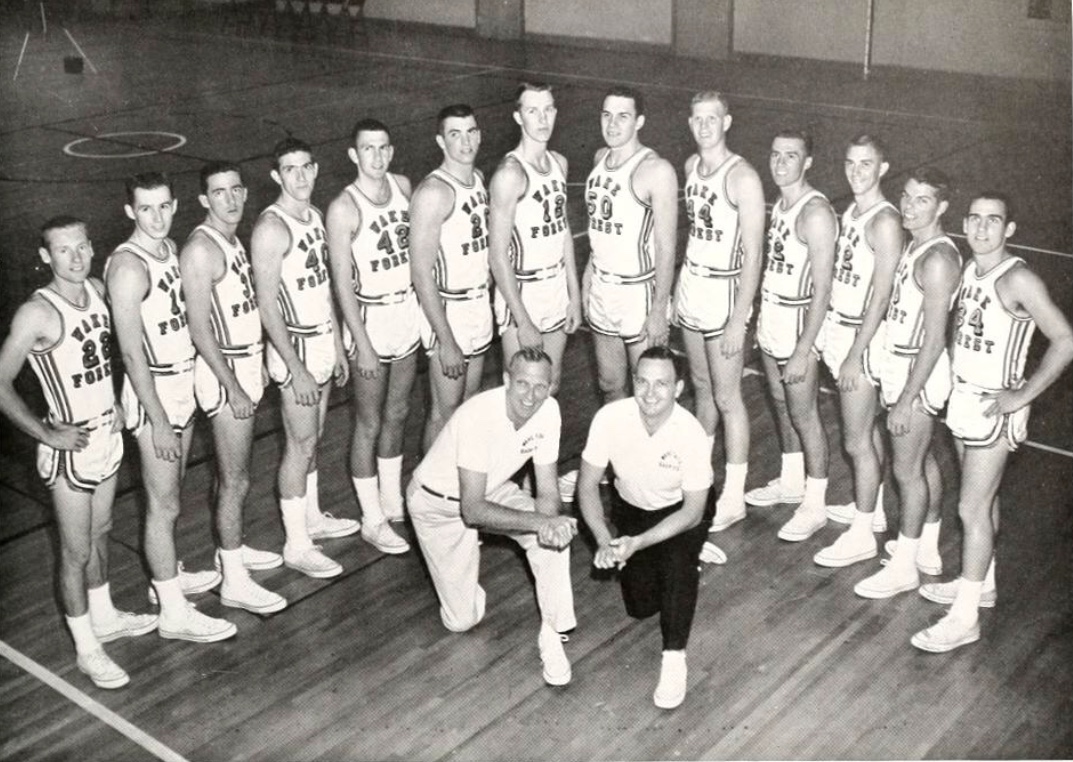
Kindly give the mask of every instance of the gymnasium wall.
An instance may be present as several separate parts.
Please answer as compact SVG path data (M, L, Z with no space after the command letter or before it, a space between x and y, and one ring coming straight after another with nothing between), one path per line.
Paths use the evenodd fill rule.
M995 75L1047 79L1069 79L1071 54L1069 14L1069 0L1050 0L1056 20L1029 19L1027 12L1031 0L875 0L873 64ZM734 0L734 51L741 53L756 53L844 61L863 61L867 0Z
M903 67L1050 80L1071 79L1070 0L875 0L873 65ZM707 48L695 40L675 39L675 23L680 36L694 30L689 18L675 18L675 14L696 14L700 0L366 0L366 17L476 29L479 4L497 3L522 15L525 33L541 37L586 41L613 41L682 50L724 50L725 43ZM863 61L868 0L720 0L699 26L707 28L730 8L733 15L732 51L858 63ZM89 0L94 5L108 5L113 12L124 6L138 7L146 0ZM1028 18L1029 6L1049 8L1054 20ZM168 5L215 0L152 0L155 10Z

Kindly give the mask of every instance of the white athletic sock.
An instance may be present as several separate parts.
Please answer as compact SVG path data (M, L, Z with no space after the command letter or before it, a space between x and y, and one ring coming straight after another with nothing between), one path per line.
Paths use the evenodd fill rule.
M884 510L884 498L885 494L884 487L884 483L881 481L878 487L877 492L876 503L874 507L874 511L879 511Z
M107 582L98 587L87 589L88 609L91 620L102 624L113 621L117 615L110 593L110 584Z
M182 590L178 575L174 577L164 581L153 579L151 583L156 591L159 602L161 618L181 617L185 613L186 605L186 600Z
M826 493L828 482L828 478L822 478L806 477L804 481L804 497L801 505L810 507L816 510L826 511Z
M386 458L377 457L377 470L379 482L380 498L382 506L401 502L402 491L401 480L401 474L403 462L403 455Z
M854 515L847 534L863 539L873 539L872 520L872 515L857 511Z
M984 581L984 589L991 590L996 589L995 570L995 559L993 555L987 570Z
M226 584L239 584L249 578L249 573L243 564L242 551L241 545L239 548L231 550L220 548L219 552L223 577Z
M892 556L889 564L889 568L904 571L915 568L917 554L920 543L920 538L910 539L900 532L896 544L895 550Z
M939 541L939 535L941 523L941 520L931 523L925 523L923 526L920 541L920 551L931 557L939 556L939 551L938 547Z
M382 524L385 519L380 503L380 495L377 477L352 477L352 483L361 509L364 526L371 528Z
M306 481L305 510L308 523L313 524L319 523L321 519L321 513L319 505L319 484L318 471L315 470L307 474Z
M739 498L743 497L748 468L748 463L731 463L727 462L725 466L725 478L722 495L727 497L732 496Z
M88 612L78 617L65 616L66 622L71 632L77 653L82 654L90 653L101 648L101 644L93 633L90 615Z
M803 452L783 453L780 477L780 482L784 492L799 493L803 491L806 478Z
M313 545L308 533L307 522L307 506L306 497L280 499L280 509L285 532L285 545L296 551L306 550Z
M971 581L961 576L958 582L957 594L950 610L950 615L965 623L970 625L976 622L979 616L978 610L984 581Z

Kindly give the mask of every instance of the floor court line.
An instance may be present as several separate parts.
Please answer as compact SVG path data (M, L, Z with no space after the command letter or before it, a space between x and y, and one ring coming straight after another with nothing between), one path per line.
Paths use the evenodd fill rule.
M189 762L186 758L64 680L37 662L23 654L5 642L0 640L0 655L29 674L59 693L67 699L123 735L163 762Z

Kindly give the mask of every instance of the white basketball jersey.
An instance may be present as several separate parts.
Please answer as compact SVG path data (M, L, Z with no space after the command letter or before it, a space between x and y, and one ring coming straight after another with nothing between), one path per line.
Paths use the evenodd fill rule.
M410 272L409 245L409 202L403 193L395 176L389 173L386 178L390 196L382 203L374 202L354 183L345 188L359 210L361 226L351 243L351 254L355 278L355 293L361 298L371 300L411 289L412 284Z
M291 215L278 204L272 204L263 211L262 216L271 212L284 223L290 232L290 249L283 255L277 301L285 322L290 329L308 329L330 324L332 316L332 300L325 229L319 210L313 207L308 208L308 219L301 220Z
M551 153L547 154L549 168L547 172L542 172L535 166L526 161L517 151L506 154L518 162L526 176L526 190L517 203L509 254L514 270L522 272L532 272L555 266L562 262L566 237L570 235L566 215L566 181L560 164Z
M890 304L887 311L884 347L895 354L912 355L918 352L924 335L923 318L923 308L924 294L914 277L915 266L920 257L933 247L946 245L957 252L956 246L948 236L942 235L914 246L910 240L900 261L896 275Z
M866 232L868 224L882 211L888 209L896 211L895 207L886 200L874 205L867 211L858 215L856 202L852 203L842 216L841 230L837 244L830 307L840 323L847 325L860 325L873 291L873 278L875 266L875 252L867 240Z
M96 418L115 407L115 396L112 378L111 353L112 339L110 314L106 303L93 284L87 281L83 287L87 297L85 307L79 307L48 287L39 289L34 293L45 299L60 314L62 333L57 342L47 349L30 351L30 364L39 380L52 418L65 423L79 424Z
M741 246L738 209L728 198L726 183L730 171L742 160L740 156L732 154L710 175L706 177L702 174L702 161L698 159L687 176L684 191L689 227L685 259L690 263L731 275L741 271L743 253Z
M976 274L976 263L971 259L964 269L957 297L956 329L952 355L952 370L958 378L977 386L996 391L1019 387L1022 381L1025 363L1035 324L1031 317L1013 314L1004 306L996 291L997 281L1012 268L1024 262L1020 257L1010 257L980 276Z
M164 240L166 255L160 259L131 241L127 241L118 247L105 265L106 278L108 268L115 254L126 250L138 258L146 268L149 285L148 291L141 303L140 314L143 325L143 347L151 370L166 370L174 365L192 361L195 355L195 349L188 328L186 307L181 284L179 265L174 243L169 239Z
M652 271L654 267L652 247L653 212L650 205L639 200L632 190L632 176L642 161L653 153L652 149L643 147L614 170L607 165L612 151L607 151L588 176L586 184L586 204L588 212L588 234L593 265L601 270L625 277L633 277Z
M213 284L210 318L215 338L221 349L231 349L255 347L262 343L262 328L254 290L250 263L246 250L237 235L232 243L222 233L208 225L202 224L195 228L207 235L217 244L224 256L225 271L222 277Z
M480 175L474 172L472 184L467 186L442 169L436 169L431 174L449 185L454 190L454 207L441 226L439 253L434 269L435 280L439 289L446 292L460 292L488 285L490 270L488 262L488 195Z
M798 237L796 227L801 212L812 199L819 198L826 200L824 195L815 189L804 194L789 209L783 210L781 199L774 204L767 233L767 243L766 260L761 289L763 294L773 301L785 304L804 304L810 300L813 289L811 266L807 244Z

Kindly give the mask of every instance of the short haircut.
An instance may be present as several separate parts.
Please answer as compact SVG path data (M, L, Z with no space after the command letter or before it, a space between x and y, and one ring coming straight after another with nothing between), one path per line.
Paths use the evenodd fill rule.
M886 161L887 151L887 147L884 141L878 136L868 133L860 133L850 140L849 146L872 147L879 157L881 162Z
M40 243L41 247L47 250L49 249L49 233L54 230L65 229L71 227L79 226L88 232L88 228L87 223L83 220L74 216L68 215L58 215L47 220L40 228Z
M665 345L654 345L645 349L638 358L637 365L638 367L641 361L648 359L653 360L663 360L668 361L672 364L676 380L681 380L683 371L681 359L671 348Z
M446 106L439 111L437 115L437 132L442 135L444 131L444 125L446 120L453 117L458 118L475 117L475 113L472 108L467 104L458 103Z
M551 84L540 82L521 82L515 92L515 111L520 110L522 96L527 92L547 92L554 96Z
M812 135L806 130L802 128L792 127L782 129L776 133L773 139L794 139L802 141L806 158L812 156L814 147Z
M927 185L934 189L936 198L939 202L948 201L951 193L951 179L946 173L934 167L924 166L913 169L908 175L907 180L913 180L919 183Z
M209 162L202 166L199 172L199 181L202 194L207 194L208 188L208 181L212 176L229 172L234 172L238 174L241 180L241 169L237 163L227 160L217 160Z
M1002 191L988 189L975 194L970 201L970 208L972 203L978 200L988 200L997 201L1003 204L1005 209L1005 219L1007 224L1016 221L1016 214L1015 207L1010 196L1006 193Z
M645 114L645 101L641 92L634 88L621 85L614 85L605 92L604 100L611 96L626 98L633 100L636 116L640 117Z
M302 140L294 137L287 137L277 143L273 149L273 168L278 172L281 166L280 162L283 157L291 153L302 152L309 154L311 160L315 161L312 149L309 144Z
M146 190L151 190L165 186L174 197L171 181L165 174L161 172L152 171L136 174L131 176L126 179L125 184L127 203L133 206L135 191L139 189Z
M522 362L535 363L546 363L550 368L553 364L550 356L541 348L530 346L526 346L521 348L512 355L508 363L507 368L508 374L512 375L518 364Z
M382 122L378 120L370 118L363 118L356 122L352 130L351 137L351 144L356 145L358 138L362 132L383 132L387 135L390 143L391 135L389 128Z
M705 90L697 93L692 97L690 105L691 107L700 103L714 101L720 104L725 114L730 114L729 103L725 95L719 91L713 90Z

